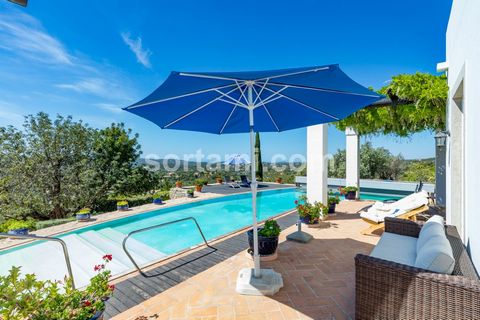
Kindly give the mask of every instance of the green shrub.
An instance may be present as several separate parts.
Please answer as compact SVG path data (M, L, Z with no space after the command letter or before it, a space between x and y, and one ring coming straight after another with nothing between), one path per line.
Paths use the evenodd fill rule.
M41 221L37 221L36 226L36 230L54 226L64 224L72 221L76 221L74 217L70 217L68 218L60 219L56 219Z
M79 214L87 214L91 213L91 209L89 208L84 208L80 210L76 213Z
M115 286L108 284L111 272L104 266L112 260L112 255L104 255L102 264L97 265L94 269L97 273L90 281L90 283L83 289L74 289L70 279L66 277L65 281L46 281L38 280L34 274L21 275L19 267L13 267L7 276L0 276L0 290L1 294L0 305L0 319L19 320L29 319L32 320L47 320L45 319L68 320L72 319L81 320L90 320L97 311L103 311L105 308L105 301L111 296Z
M161 199L163 201L169 200L170 199L170 195L169 191L158 191L152 196L154 200L155 199Z
M334 196L329 196L328 199L328 204L329 206L333 204L337 204L341 201L340 200L338 195Z
M128 201L124 200L120 200L122 201L117 201L116 205L119 206L126 206L128 205Z
M11 219L6 221L0 225L0 231L3 232L7 232L11 230L27 228L29 230L36 230L36 220L29 218L26 220L19 220Z
M121 196L113 197L109 199L103 199L96 202L91 208L97 213L109 212L117 210L117 202L122 201L127 201L130 207L134 207L146 204L149 204L153 202L153 195L149 194L141 194L143 195L129 196ZM164 199L167 200L169 199Z
M276 221L274 220L267 220L264 225L262 229L260 229L258 233L260 236L267 237L278 237L281 231L280 227Z

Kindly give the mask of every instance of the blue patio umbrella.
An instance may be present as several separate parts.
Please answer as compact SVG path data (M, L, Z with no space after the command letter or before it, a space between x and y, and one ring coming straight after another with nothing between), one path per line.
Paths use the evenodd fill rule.
M172 72L162 85L141 101L124 109L151 121L163 129L170 129L196 131L217 134L250 133L251 178L254 248L254 265L253 278L260 278L264 273L260 268L260 258L258 252L258 243L256 201L257 184L255 175L254 132L277 132L336 121L344 118L383 97L357 83L347 76L338 65L321 66L265 71L241 72Z
M233 155L228 158L227 159L224 163L226 165L235 165L250 164L250 161L246 159L241 155L239 154L235 154L237 155Z

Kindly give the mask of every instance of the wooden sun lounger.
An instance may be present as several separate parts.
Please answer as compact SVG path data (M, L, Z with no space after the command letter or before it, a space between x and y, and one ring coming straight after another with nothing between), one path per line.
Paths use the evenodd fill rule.
M368 223L372 225L361 232L361 234L366 235L379 235L382 233L386 223L382 222L378 223L374 221L364 218L361 219ZM416 221L416 216L421 213L428 211L429 209L428 205L424 205L418 208L407 212L401 215L394 217L396 218L409 220Z

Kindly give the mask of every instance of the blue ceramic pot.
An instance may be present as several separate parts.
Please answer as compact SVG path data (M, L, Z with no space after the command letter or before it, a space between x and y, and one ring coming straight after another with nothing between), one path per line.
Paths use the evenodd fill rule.
M159 205L163 204L162 199L160 198L155 198L157 199L153 199L153 204Z
M300 217L300 221L305 224L317 224L318 222L318 220L317 220L312 223L310 221L310 217L306 216L307 217Z
M85 213L83 214L76 214L76 220L79 221L85 221L90 220L91 215L89 214L91 213Z
M331 203L333 204L330 204L328 209L328 213L331 214L335 213L336 204L335 203Z
M9 230L7 233L11 235L28 235L29 230L27 229L29 228L21 228L19 229Z
M101 311L97 311L95 314L90 320L103 320L103 316L104 312L103 310Z
M356 191L350 191L345 194L345 199L350 200L355 200L356 198Z
M259 254L262 255L270 255L274 254L278 246L278 236L276 237L264 237L260 235L258 235L258 244ZM247 232L248 239L250 250L253 252L254 247L253 242L253 229L248 231ZM260 231L261 229L262 228L257 229Z
M120 211L128 211L129 207L128 204L126 205L117 205L117 210Z

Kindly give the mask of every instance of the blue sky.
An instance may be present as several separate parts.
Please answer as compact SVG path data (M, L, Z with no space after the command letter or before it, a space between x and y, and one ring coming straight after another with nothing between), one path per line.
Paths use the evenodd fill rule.
M0 125L20 126L24 115L45 111L50 114L72 115L96 127L103 127L113 122L121 121L138 133L145 155L154 153L159 155L193 153L200 148L203 153L248 153L248 137L244 134L216 136L207 134L162 130L149 122L119 109L139 100L158 87L171 70L214 71L258 70L338 63L354 79L364 85L380 89L393 74L435 71L436 64L445 58L445 32L452 0L338 1L301 0L297 1L224 1L90 1L30 0L27 9L0 0ZM423 158L435 155L432 133L421 133L406 139L391 137L375 137L370 139L374 145L388 147L394 154L401 153L407 158ZM265 161L276 153L294 154L306 152L306 129L261 135ZM344 147L344 134L330 127L329 152Z

